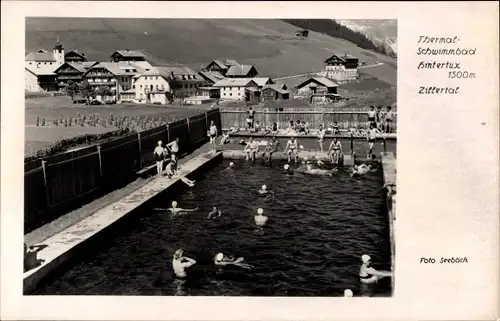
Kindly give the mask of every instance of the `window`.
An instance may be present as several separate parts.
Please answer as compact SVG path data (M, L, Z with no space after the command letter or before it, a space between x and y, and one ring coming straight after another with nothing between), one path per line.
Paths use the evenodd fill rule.
M158 92L159 88L159 85L156 85L156 89Z
M161 90L164 90L164 84L161 85Z
M224 96L226 96L226 93L223 93Z
M158 76L156 76L156 80L158 80Z
M189 85L188 84L185 84L184 88L187 88L185 89L189 88Z
M142 87L144 86L140 85L140 89L142 89Z
M232 96L232 93L230 93L230 96Z
M135 89L135 85L132 85L132 88Z

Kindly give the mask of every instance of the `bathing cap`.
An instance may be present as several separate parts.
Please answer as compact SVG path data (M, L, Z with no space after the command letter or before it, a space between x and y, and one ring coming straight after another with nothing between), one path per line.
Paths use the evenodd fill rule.
M235 163L231 162L230 161L229 166L233 166L234 164Z
M219 253L217 254L215 259L217 260L215 261L222 261L222 260L224 256L222 253Z
M172 204L173 207L176 207L177 206L177 202L175 201L173 201Z
M162 144L162 141L160 139L158 142L158 145Z
M363 263L368 263L366 262L370 261L371 257L369 255L363 254L361 258Z
M300 149L304 149L303 145L300 145L299 147Z
M308 157L304 157L304 161L308 161Z
M289 165L287 164L285 164L284 167L285 170L288 170L289 169Z
M266 190L267 186L266 185L262 185L262 190Z
M345 289L344 293L344 297L353 297L353 292L349 289Z
M257 212L258 212L259 215L262 215L263 213L263 209L261 208L259 208Z

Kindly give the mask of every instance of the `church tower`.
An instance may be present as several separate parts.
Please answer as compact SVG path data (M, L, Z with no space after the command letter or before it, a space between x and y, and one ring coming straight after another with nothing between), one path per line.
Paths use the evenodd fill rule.
M56 61L56 65L59 66L63 64L64 64L65 60L64 55L65 55L63 46L60 42L58 36L57 41L53 49L53 54L54 58Z

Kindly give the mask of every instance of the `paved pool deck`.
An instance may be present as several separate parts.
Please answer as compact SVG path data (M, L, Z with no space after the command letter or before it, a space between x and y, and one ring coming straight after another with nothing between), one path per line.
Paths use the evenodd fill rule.
M192 173L212 160L218 157L222 157L222 153L204 152L188 161L180 167L176 176L171 179L165 176L156 178L119 200L99 210L86 218L43 241L43 245L47 245L38 254L38 259L45 260L41 265L31 270L24 273L23 292L26 294L33 292L42 281L53 271L64 263L68 261L80 245L89 240L97 234L132 212L172 186L180 181L180 177L188 175Z
M394 222L396 218L396 197L395 193L397 189L396 180L397 174L396 159L393 153L381 153L381 160L383 172L384 186L391 186L392 191L391 195L388 195L387 202L390 234L391 252L391 267L394 274L395 271L395 235ZM394 275L392 278L392 288L394 292L394 279Z

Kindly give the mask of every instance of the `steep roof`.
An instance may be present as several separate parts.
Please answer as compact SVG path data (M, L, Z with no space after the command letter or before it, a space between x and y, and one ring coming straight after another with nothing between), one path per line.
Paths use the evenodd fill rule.
M31 52L25 57L25 61L29 61L48 62L55 62L56 60L54 57L53 53L46 51L42 49L36 52Z
M99 62L93 61L89 61L91 62L86 61L84 62L66 62L53 71L57 73L57 71L67 65L70 66L78 71L83 73L87 71L90 68L98 63Z
M209 80L215 83L216 82L225 78L223 75L218 72L214 71L200 71L199 74Z
M343 62L344 62L347 60L356 59L354 60L359 60L359 59L349 54L345 53L346 54L335 54L331 56L327 59L325 60L325 64L326 63L332 60L337 60Z
M145 58L145 55L141 52L137 50L118 50L112 54L112 56L116 54L118 54L124 57L138 57Z
M296 88L301 88L305 86L311 82L315 82L322 85L326 87L338 87L338 84L324 77L314 77L310 78L304 82L296 86Z
M243 76L247 75L254 66L252 65L232 65L228 70L226 74L226 76Z
M223 69L227 69L230 67L228 66L226 64L225 65L223 61L219 60L213 60L209 65L213 63L217 64L217 65Z
M94 66L93 66L86 71L86 73L93 69L100 68L104 68L106 69L110 72L115 75L122 75L120 76L129 75L142 74L145 70L139 66L133 63L123 62L101 62Z
M268 81L272 81L270 82L273 83L271 78L267 77L256 77L251 79L256 82L259 86L260 87L261 87L265 86Z
M158 66L152 68L152 69L141 74L141 76L160 76L167 80L172 80L172 79L176 80L189 81L202 81L202 79L196 72L189 68L184 66ZM181 76L191 76L188 78L184 78Z
M72 50L68 52L65 55L65 57L70 56L68 55L73 54L85 59L86 59L86 57L84 53L79 52L76 50Z
M282 88L283 85L274 84L270 84L272 85L267 85L262 89L269 89L273 90L282 94L290 93L290 91Z
M55 70L55 66L45 65L40 65L38 66L32 66L26 67L24 68L36 76L49 75L56 75L54 71Z
M227 78L216 82L213 86L214 87L237 87L254 86L258 86L258 84L251 78Z
M238 66L240 65L236 60L232 59L225 59L224 62L225 65L229 67L232 66Z

